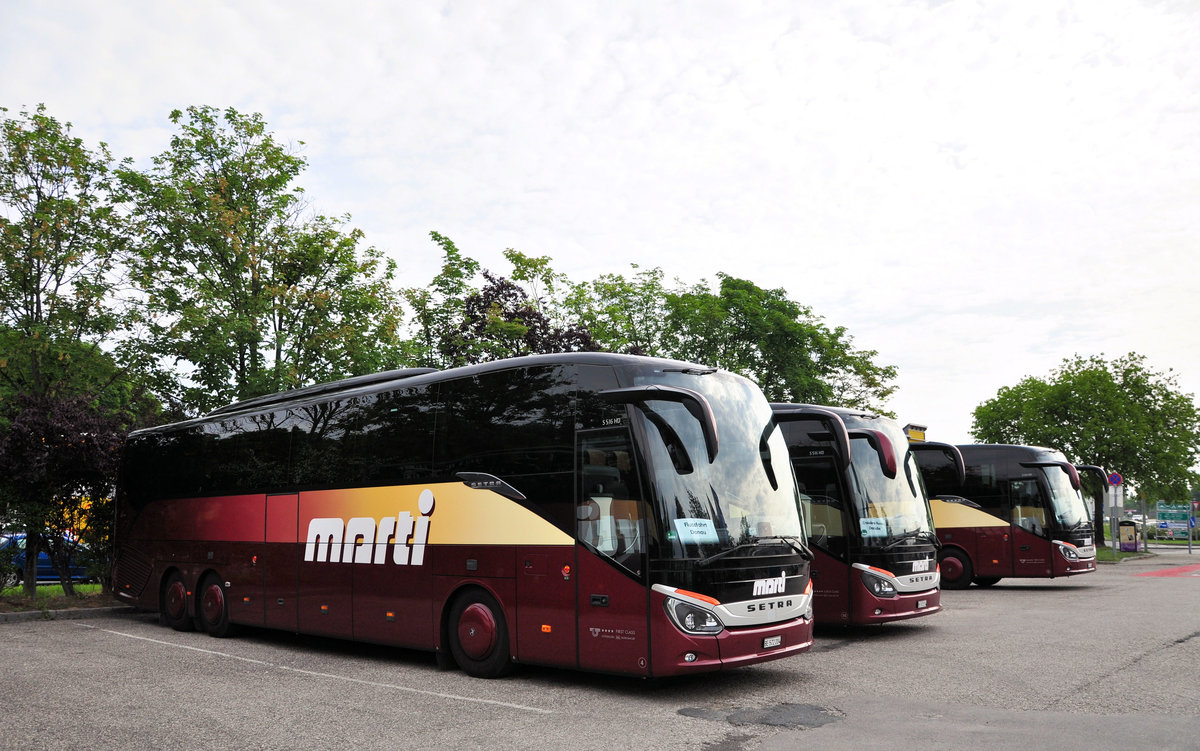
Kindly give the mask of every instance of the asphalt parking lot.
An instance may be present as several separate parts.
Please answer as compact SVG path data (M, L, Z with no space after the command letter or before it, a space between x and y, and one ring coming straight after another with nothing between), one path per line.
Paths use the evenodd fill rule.
M944 612L922 619L863 629L820 631L813 651L789 660L685 680L643 681L524 666L506 679L486 681L436 669L432 655L252 629L226 640L162 628L152 614L125 612L78 620L0 623L5 679L0 682L4 719L0 747L25 749L230 748L278 749L383 748L757 749L981 748L1195 749L1200 742L1200 553L1192 556L1176 552L1101 567L1095 574L1059 580L1005 580L991 588L944 592Z

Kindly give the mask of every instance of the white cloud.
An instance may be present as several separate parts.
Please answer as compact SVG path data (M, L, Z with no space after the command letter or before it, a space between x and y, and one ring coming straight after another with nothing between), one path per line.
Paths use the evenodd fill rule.
M1042 375L1072 354L1142 352L1157 369L1176 368L1186 391L1200 392L1200 347L1189 330L1200 317L1196 241L1200 215L1200 72L1194 52L1200 13L1192 4L1054 0L1035 4L959 2L760 3L630 2L353 3L333 9L327 3L60 3L9 8L0 36L0 104L12 109L44 102L84 138L109 141L115 153L145 160L167 147L170 109L198 103L261 112L280 140L306 143L308 195L324 214L350 213L372 243L396 255L407 285L428 281L441 259L427 232L438 229L486 266L504 271L503 248L553 256L556 268L579 280L641 263L693 281L722 271L787 291L901 370L901 390L892 406L905 419L928 423L931 437L965 441L972 407L1025 375Z

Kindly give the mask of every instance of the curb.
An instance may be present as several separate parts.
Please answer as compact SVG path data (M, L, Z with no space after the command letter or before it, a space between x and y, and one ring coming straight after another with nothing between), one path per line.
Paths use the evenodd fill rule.
M110 607L84 608L42 611L38 610L0 613L0 624L6 623L23 622L42 620L77 620L126 613L133 613L137 609L130 606L114 606Z

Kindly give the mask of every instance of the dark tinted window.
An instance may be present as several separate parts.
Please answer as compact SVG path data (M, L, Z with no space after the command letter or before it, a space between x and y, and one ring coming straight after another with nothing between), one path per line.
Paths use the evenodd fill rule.
M553 367L506 370L440 383L434 460L436 480L453 482L458 471L489 473L503 479L527 497L529 506L568 532L574 530L574 385L565 369Z
M428 480L432 474L433 401L427 388L416 387L375 394L361 395L292 409L296 425L294 473L295 482L303 487L365 487L407 483Z
M1006 494L1005 481L1011 474L1008 461L996 452L988 450L971 452L964 447L963 452L966 468L966 476L961 495L976 503L985 511L1007 522L1011 521L1010 509Z
M262 492L285 485L289 480L289 469L291 434L288 414L280 412L230 418L219 423L208 424L201 430L203 463L200 486L204 495L226 495L253 492Z

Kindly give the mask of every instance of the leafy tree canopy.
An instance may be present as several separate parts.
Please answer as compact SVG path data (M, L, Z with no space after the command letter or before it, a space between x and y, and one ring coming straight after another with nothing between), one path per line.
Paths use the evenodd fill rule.
M394 264L373 248L361 249L362 232L341 230L346 218L304 217L303 190L293 183L307 165L304 159L276 142L259 114L244 115L231 108L191 107L170 114L179 131L167 151L155 158L151 169L141 173L128 166L119 172L126 194L141 222L136 275L154 321L150 333L157 353L186 364L192 384L183 394L184 404L202 411L233 400L399 365L399 298L393 287Z
M1150 370L1141 354L1131 353L1110 361L1099 356L1067 358L1047 379L1028 377L1011 387L1001 388L995 397L975 408L971 435L982 442L1040 445L1059 449L1072 459L1120 472L1140 495L1151 498L1185 498L1198 479L1194 470L1200 450L1200 417L1192 395L1179 392L1174 374Z

